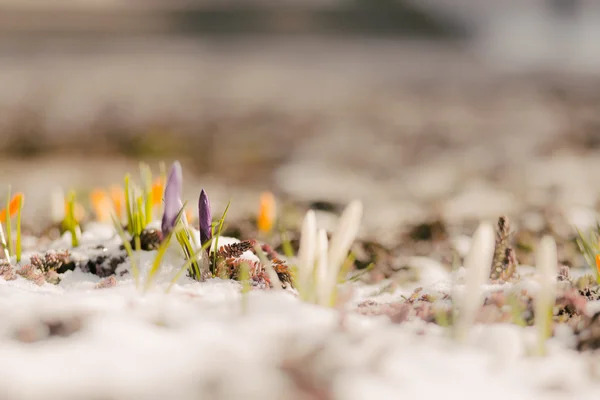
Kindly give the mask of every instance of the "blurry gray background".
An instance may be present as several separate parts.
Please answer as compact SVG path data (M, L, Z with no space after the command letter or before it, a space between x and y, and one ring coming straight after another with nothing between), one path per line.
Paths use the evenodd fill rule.
M600 184L596 151L600 143L600 2L589 0L283 0L55 0L0 0L0 184L26 191L29 212L42 219L47 215L47 196L53 185L80 188L119 182L123 172L137 168L137 160L182 160L191 196L206 186L220 205L233 195L239 200L233 214L253 209L259 192L267 188L296 200L325 199L342 203L358 197L365 202L370 229L395 228L438 212L452 220L492 217L551 202L573 206L595 206Z

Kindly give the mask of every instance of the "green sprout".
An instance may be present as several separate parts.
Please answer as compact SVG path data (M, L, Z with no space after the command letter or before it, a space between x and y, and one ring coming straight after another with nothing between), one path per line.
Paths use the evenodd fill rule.
M192 277L197 280L201 281L201 272L200 267L195 257L193 257L195 253L194 248L192 236L188 226L182 221L181 223L182 227L180 229L176 229L175 236L183 251L186 260L190 261L189 269Z
M5 217L6 235L6 241L9 254L13 254L13 249L11 229L10 213L11 193L11 188L9 184L6 199Z
M597 260L598 255L600 255L600 223L597 224L596 228L590 232L588 240L582 231L576 228L578 235L576 242L588 266L592 269L597 282L600 283L600 272Z
M144 183L144 188L141 192L138 187L131 182L131 177L128 173L124 179L125 204L127 220L127 231L132 237L137 251L141 248L141 237L142 233L152 218L151 174L149 168L141 167L143 176L145 181L150 180L150 183Z
M71 233L72 247L78 247L79 245L78 231L80 230L78 222L75 215L75 200L76 196L75 191L71 190L67 196L66 205L66 212L65 217L63 221L63 230Z
M148 164L140 163L140 174L142 178L143 186L143 197L144 207L145 225L151 223L153 219L153 210L152 187L152 180L153 178L151 170Z
M249 264L247 261L243 261L240 265L239 275L239 279L241 283L242 287L241 292L241 308L242 314L246 314L248 310L248 300L247 296L251 289L251 285L250 281L251 277Z
M180 222L185 209L185 203L177 215L176 222L176 228L172 231L164 238L160 245L158 249L152 265L147 277L146 283L144 289L145 292L150 288L152 281L159 269L167 249L171 241L173 234L177 235L184 226Z
M121 239L124 247L130 260L132 273L137 288L139 285L139 269L135 261L133 250L131 244L126 235L118 218L115 214L111 214L115 228L117 233Z
M189 257L176 274L172 280L165 293L169 293L172 288L179 279L184 272L188 270L192 271L192 265L197 262L199 258L202 254L212 243L212 239L205 243L195 252Z
M22 250L21 225L21 217L24 195L21 193L16 193L11 199L11 188L9 185L7 194L6 207L2 212L5 216L1 217L0 226L0 240L6 259L9 260L12 255L16 255L16 261L20 263ZM11 218L16 215L17 219L16 224L16 243L13 245ZM2 228L2 222L4 222L6 233L6 237Z
M24 200L23 196L19 196L18 199L17 220L16 221L16 246L15 250L16 256L16 261L18 264L21 260L22 252L22 234L21 225L22 215L22 211Z
M218 229L215 233L213 229L213 239L215 244L214 248L213 257L213 269L211 272L214 278L216 272L217 258L217 254L219 237L221 234L226 216L230 206L232 200L230 200L227 205L223 213L221 218L217 221L218 225Z

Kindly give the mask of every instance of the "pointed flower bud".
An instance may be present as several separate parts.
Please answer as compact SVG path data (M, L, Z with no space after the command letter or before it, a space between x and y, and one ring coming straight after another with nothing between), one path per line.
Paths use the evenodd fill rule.
M8 209L4 208L5 209L0 210L0 221L4 222L5 221L15 216L17 213L21 203L23 201L24 195L19 192L14 195L9 202Z
M209 200L207 195L204 189L202 189L199 199L199 227L200 233L201 245L203 245L212 238L212 230L211 228L212 218Z
M273 226L276 216L276 204L274 196L271 192L263 192L260 197L260 204L259 211L257 219L257 225L260 232L266 233L270 232Z
M183 205L181 198L182 186L182 172L180 163L176 160L172 165L166 184L164 194L164 211L161 226L163 237L166 237L175 227L177 217Z

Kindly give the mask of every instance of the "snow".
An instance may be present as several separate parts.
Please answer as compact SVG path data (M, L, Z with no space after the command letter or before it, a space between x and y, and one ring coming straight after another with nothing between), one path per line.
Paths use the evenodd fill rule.
M16 400L51 399L289 399L302 398L361 399L503 399L519 400L591 398L600 391L600 380L591 375L592 367L600 368L600 359L581 355L569 348L570 333L563 331L549 342L549 357L542 358L531 356L535 340L535 330L511 325L475 325L466 344L459 345L450 338L448 329L416 320L394 325L387 317L367 317L350 312L360 300L371 299L382 303L396 300L409 293L401 287L396 292L377 295L382 286L353 283L354 297L346 308L349 312L303 303L290 291L252 291L243 300L239 283L217 279L199 283L183 276L167 295L164 291L183 262L176 253L168 253L153 286L147 293L136 287L130 274L117 277L117 286L96 290L100 277L78 271L68 271L58 285L45 284L40 287L20 277L13 281L0 280L0 390L4 398ZM434 260L414 259L424 270L425 291L449 290L451 277ZM143 252L140 259L142 285L156 252ZM55 331L66 331L65 336L48 334L53 323ZM230 239L222 238L219 243L232 243ZM494 290L493 284L484 290Z

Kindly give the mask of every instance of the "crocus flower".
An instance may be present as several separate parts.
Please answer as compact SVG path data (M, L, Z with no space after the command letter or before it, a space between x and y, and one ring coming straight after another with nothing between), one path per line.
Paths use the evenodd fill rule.
M17 213L21 203L23 200L23 194L19 192L14 195L9 202L8 209L4 208L5 209L0 210L0 221L4 222L8 219L14 217Z
M258 215L257 220L257 224L258 228L261 232L266 233L270 232L273 226L276 215L276 205L274 195L270 192L263 192L260 197L260 206Z
M207 194L203 188L200 194L198 208L199 206L199 225L201 245L203 245L212 238L212 231L211 227L212 219L210 205Z
M110 214L112 206L110 198L108 194L104 190L100 189L94 189L90 194L90 201L93 208L97 220L101 222L105 222L110 221Z
M161 177L157 177L154 181L152 185L151 190L152 206L156 206L160 205L164 191L164 179Z
M125 203L125 194L123 188L115 185L110 187L109 192L110 198L113 204L114 209L119 220L122 220L123 218Z
M180 163L177 161L173 163L170 171L165 188L164 195L164 211L161 226L163 237L165 237L172 232L175 227L177 217L183 205L181 198L182 186L182 172Z

